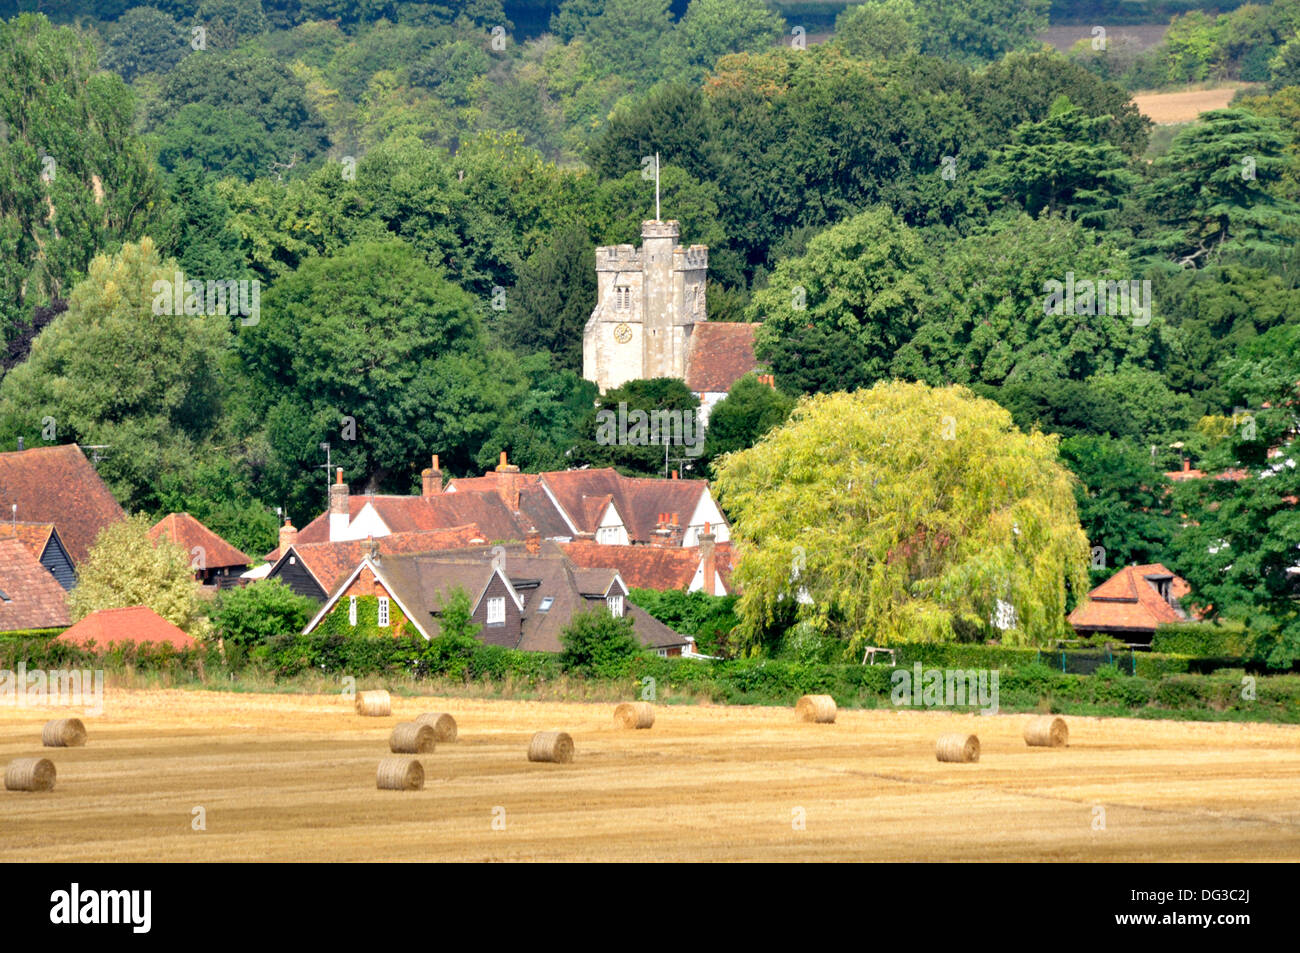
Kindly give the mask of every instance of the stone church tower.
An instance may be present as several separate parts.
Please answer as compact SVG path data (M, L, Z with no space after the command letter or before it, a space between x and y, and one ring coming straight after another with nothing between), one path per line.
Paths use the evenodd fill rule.
M595 249L599 300L583 332L583 377L596 383L602 393L635 378L687 377L687 357L694 324L706 321L707 245L679 246L679 222L652 220L642 222L642 246L638 249L631 245L606 246Z

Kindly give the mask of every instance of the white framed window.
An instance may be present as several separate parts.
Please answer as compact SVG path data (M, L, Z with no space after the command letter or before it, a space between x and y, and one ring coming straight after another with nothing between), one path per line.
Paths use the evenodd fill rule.
M667 650L665 649L657 649L657 655L664 658L668 657Z
M357 625L357 596L349 596L348 614L349 624L354 627Z
M389 598L385 596L378 597L378 627L386 627L389 625Z
M554 597L547 596L543 598L538 610L540 612L548 612L554 601Z
M505 623L505 597L493 597L488 599L487 604L487 614L486 621L488 625L499 624Z
M623 596L619 594L607 596L607 604L612 616L618 618L623 616Z

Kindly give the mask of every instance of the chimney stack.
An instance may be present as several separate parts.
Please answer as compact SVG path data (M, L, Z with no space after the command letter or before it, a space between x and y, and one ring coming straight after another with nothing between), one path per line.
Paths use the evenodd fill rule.
M286 516L283 525L279 530L279 550L281 557L287 552L288 548L296 544L298 534L298 530L292 525L290 518Z
M528 553L532 555L538 555L540 551L540 545L541 539L540 534L534 525L532 526L526 535L525 540L525 546Z
M432 454L432 466L422 471L422 497L428 498L441 494L443 485L438 454Z
M517 512L519 508L520 490L520 474L519 467L508 463L506 451L501 451L499 464L496 470L496 484L498 492L506 506L513 512Z
M1182 461L1182 472L1186 473L1190 471L1190 461L1188 457L1184 457Z
M703 591L709 595L717 595L716 586L715 534L712 532L710 523L706 522L704 526L704 531L698 537L702 567L703 567Z
M336 472L336 481L330 488L329 513L329 538L331 542L341 540L345 538L350 519L349 488L343 480L343 470L340 466Z

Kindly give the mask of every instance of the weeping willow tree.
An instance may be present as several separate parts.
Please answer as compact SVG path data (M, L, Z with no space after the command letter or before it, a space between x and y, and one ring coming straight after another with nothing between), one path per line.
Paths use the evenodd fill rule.
M779 625L801 624L844 641L847 655L859 654L863 646L998 637L1004 644L1037 645L1066 634L1066 591L1086 592L1089 545L1078 521L1070 474L1057 462L1056 437L1018 431L1007 410L960 387L933 388L920 383L882 382L868 390L803 398L789 420L750 449L724 456L717 468L716 490L729 514L741 557L735 578L743 593L737 605L744 639L752 647Z

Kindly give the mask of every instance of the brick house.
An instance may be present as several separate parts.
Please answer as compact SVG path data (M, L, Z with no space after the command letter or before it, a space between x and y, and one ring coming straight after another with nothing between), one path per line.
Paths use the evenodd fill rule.
M430 640L440 634L440 617L447 599L457 587L469 593L472 620L481 627L477 637L486 643L527 651L561 651L559 635L577 612L598 607L620 617L630 617L641 644L663 656L675 656L689 650L691 640L675 632L626 600L629 588L616 570L574 567L557 545L535 538L527 544L425 553L384 555L373 548L338 585L303 631L309 634L335 609L347 606L349 621L356 625L362 598L375 597L378 627L394 627L394 635L415 632Z

